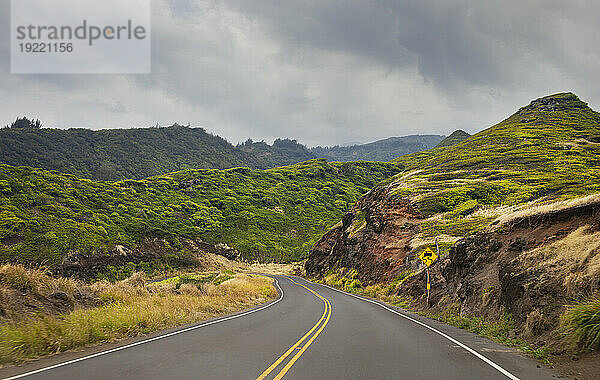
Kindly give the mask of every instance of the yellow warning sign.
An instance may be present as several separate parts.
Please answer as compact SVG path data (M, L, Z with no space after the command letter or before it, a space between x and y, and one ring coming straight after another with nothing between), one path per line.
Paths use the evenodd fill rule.
M427 247L424 251L423 250L419 256L419 257L427 267L433 264L438 257L437 255L431 248Z

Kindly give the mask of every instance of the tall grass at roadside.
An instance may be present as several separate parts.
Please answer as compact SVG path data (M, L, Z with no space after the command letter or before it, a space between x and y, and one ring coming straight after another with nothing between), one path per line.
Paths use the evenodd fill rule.
M4 264L0 266L0 287L15 289L24 292L32 291L37 292L59 290L72 292L77 286L77 282L71 279L65 278L52 278L48 276L43 268L33 269L29 269L21 265Z
M276 297L277 293L267 278L240 274L218 285L211 283L196 285L184 284L175 289L174 283L147 287L143 275L137 274L129 279L118 283L98 282L88 287L100 300L103 306L88 308L77 308L71 312L57 315L38 313L21 320L8 319L0 320L0 363L13 363L40 356L68 350L87 345L143 335L155 331L202 320L233 312L259 304ZM47 279L35 272L32 279L37 278L41 284ZM28 284L22 276L16 283Z
M358 278L358 272L354 269L340 268L330 270L321 280L315 280L315 282L324 284L350 293L379 300L398 307L409 309L412 301L410 297L398 295L396 293L397 287L404 281L412 275L411 271L402 272L396 279L389 284L380 284L370 285L365 287Z
M565 338L573 344L579 350L596 350L600 349L600 294L589 299L570 306L561 318L561 323L564 330Z
M355 294L382 301L388 304L416 312L421 315L474 333L511 347L517 348L523 352L550 365L548 357L549 348L544 346L540 347L534 347L520 339L512 337L509 332L515 328L513 319L511 315L505 314L499 319L494 321L475 316L462 315L456 310L449 309L441 313L419 312L413 308L414 299L406 295L398 295L398 289L401 284L416 273L410 270L402 271L390 284L376 284L363 287L357 277L358 273L355 269L341 268L329 270L320 280L315 280L315 282L321 283Z

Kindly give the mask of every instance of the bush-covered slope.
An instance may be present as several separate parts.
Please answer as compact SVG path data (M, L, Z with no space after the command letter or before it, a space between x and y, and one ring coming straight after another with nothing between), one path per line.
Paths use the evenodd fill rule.
M271 146L263 141L259 142L254 142L250 139L244 143L237 146L237 148L248 154L256 160L261 163L261 167L268 168L295 164L301 162L317 158L314 154L309 151L306 147L295 140L285 139L276 139Z
M426 150L432 148L442 140L445 136L433 135L412 135L401 137L393 137L366 144L349 146L319 147L311 148L310 152L320 158L325 158L330 161L344 162L361 160L378 161L390 161L400 156L407 154Z
M195 168L215 168L222 169L239 166L258 167L262 164L220 137L209 134L203 128L191 128L175 125L165 128L121 129L109 129L96 131L85 129L72 129L66 130L54 129L14 128L0 129L0 163L16 166L30 166L72 174L84 178L104 180L114 180L130 178L138 179L180 170Z
M431 148L441 140L443 136L416 136L396 137L372 143L350 147L316 148L310 149L294 140L277 138L271 146L266 143L249 140L235 147L224 139L208 133L202 128L193 128L177 125L161 127L130 129L106 129L102 130L76 129L67 130L42 128L39 120L32 121L26 118L19 118L9 127L0 129L0 163L16 166L27 166L53 170L95 180L109 180L140 179L186 169L225 169L235 167L248 167L258 169L265 169L289 165L321 157L333 161L389 161L401 155Z
M470 137L457 145L401 157L397 161L407 166L408 171L419 171L405 181L396 181L397 191L418 198L425 215L448 211L469 199L483 205L514 205L532 200L545 201L591 194L600 191L600 114L592 110L572 93L564 93L550 96L535 100L502 122Z
M112 183L80 179L74 176L25 167L0 166L0 262L41 263L52 264L60 262L66 253L81 252L106 252L118 244L134 250L144 238L164 238L174 247L181 247L180 238L198 238L215 243L226 243L238 249L245 259L290 261L304 258L313 242L337 221L361 195L378 182L399 172L399 167L392 163L362 162L330 165L323 160L311 160L297 165L267 170L252 170L247 168L194 170L182 171L141 180L128 180Z

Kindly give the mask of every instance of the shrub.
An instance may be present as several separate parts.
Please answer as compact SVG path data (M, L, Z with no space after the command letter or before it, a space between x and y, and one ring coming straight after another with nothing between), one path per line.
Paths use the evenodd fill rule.
M306 258L309 249L329 226L334 225L370 185L399 172L401 167L392 163L363 162L342 164L313 160L292 166L267 170L188 170L142 180L127 180L113 183L85 180L55 172L0 164L0 239L10 239L11 244L0 244L0 262L39 263L50 265L60 262L64 254L71 250L86 253L111 250L117 244L133 249L146 238L166 239L175 249L178 239L201 239L210 243L225 243L238 250L243 258L253 260L290 262ZM120 280L143 268L108 269L105 279ZM191 262L185 252L171 254L166 260L170 266L181 267ZM273 212L273 204L284 213Z
M566 338L579 349L584 350L598 350L600 347L600 294L587 300L582 301L568 307L566 311L561 318L561 322Z
M61 314L37 313L30 315L19 315L2 321L0 325L0 364L21 362L27 359L68 350L87 345L143 335L151 332L194 322L233 312L259 304L277 296L277 292L272 285L272 280L263 277L237 274L233 280L220 285L206 284L200 289L195 285L186 282L177 290L168 281L146 285L143 274L137 273L128 279L117 283L100 281L88 286L77 282L78 289L90 293L97 297L100 304L88 305L80 305L70 312ZM38 270L27 270L20 266L1 266L0 271L0 285L10 284L22 288L24 283L60 283L68 280L56 280L46 276Z

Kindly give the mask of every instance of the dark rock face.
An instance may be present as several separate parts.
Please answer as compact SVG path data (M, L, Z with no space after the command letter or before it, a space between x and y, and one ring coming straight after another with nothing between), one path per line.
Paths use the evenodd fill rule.
M117 244L110 252L94 252L84 253L76 251L70 252L64 257L62 262L57 269L58 274L67 277L86 279L94 278L98 274L102 272L107 265L117 266L124 265L129 262L138 263L142 261L149 261L149 255L144 255L139 252L135 252Z
M214 253L225 257L231 260L235 260L235 259L239 258L239 252L235 249L223 243L219 243L215 245L214 246ZM206 250L210 252L209 248Z
M418 223L421 219L411 204L404 199L394 196L389 187L376 187L359 201L350 212L343 217L342 221L322 237L315 245L311 251L305 267L307 274L314 277L322 275L334 267L343 267L357 269L359 273L359 279L366 284L390 280L401 270L407 255L411 250L408 244L410 240L418 231Z
M538 99L531 102L532 107L533 106L539 106L539 108L543 111L545 111L554 112L559 110L560 101L558 99L546 98L541 98L543 99Z
M583 108L587 106L587 104L579 100L576 95L569 93L564 94L553 95L533 100L526 106L521 108L518 112L520 114L526 114L531 111L534 110L549 112L563 111L569 108Z
M497 318L506 313L510 314L518 326L522 326L530 336L540 336L556 327L564 307L572 296L564 283L571 273L569 267L563 267L550 261L536 261L536 256L531 256L530 252L547 244L558 241L574 231L586 226L591 230L596 229L600 204L594 203L515 220L499 229L484 231L460 240L451 248L449 257L441 262L433 271L440 271L442 278L439 286L444 290L432 293L432 305L442 311L452 303L460 305L460 314L473 314ZM600 279L595 282L589 280L579 283L580 290L591 293L600 287ZM409 291L418 296L420 291L414 291L412 278L399 292ZM420 302L421 308L429 307ZM421 286L420 293L424 294Z
M341 250L336 250L335 248L342 235L342 225L340 223L325 234L315 245L312 249L309 257L305 265L305 269L308 275L315 277L322 276L338 262L340 261L342 257Z
M51 294L50 297L51 298L58 300L65 301L69 301L69 298L67 294L63 292L59 291L58 291Z
M185 266L201 266L199 259L200 255L207 252L224 256L229 259L236 259L239 255L238 251L224 244L213 245L199 240L182 240L182 248L172 248L166 241L159 239L146 239L136 248L132 249L119 245L107 252L93 252L83 253L75 251L65 255L62 262L55 270L56 274L68 277L87 279L95 278L106 269L108 265L118 267L130 263L138 264L142 262L158 262L172 265Z
M74 309L75 303L74 299L70 297L67 293L60 291L56 291L58 292L51 293L48 298L49 303L52 305L52 309L62 313L66 313L71 311Z

